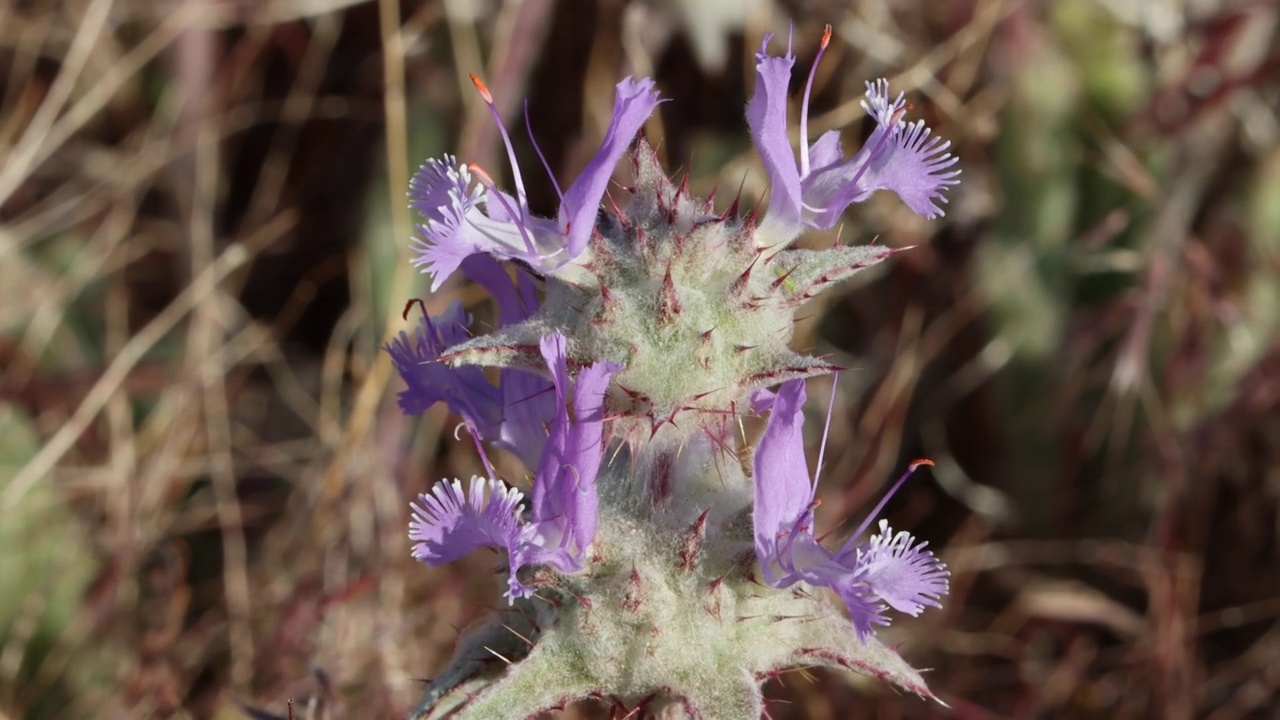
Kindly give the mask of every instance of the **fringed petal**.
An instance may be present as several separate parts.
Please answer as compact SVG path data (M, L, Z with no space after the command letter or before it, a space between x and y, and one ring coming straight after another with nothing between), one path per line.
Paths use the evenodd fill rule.
M885 519L879 521L879 533L871 538L862 549L860 566L865 570L867 583L871 592L896 610L917 617L925 607L940 607L939 599L949 591L949 573L944 564L926 549L927 542L916 543L912 535L906 532L893 533Z
M413 542L412 553L414 558L433 567L453 561L480 547L496 547L510 550L519 532L520 504L524 495L517 489L508 487L498 480L473 477L465 495L460 480L441 481L428 493L419 494L419 503L411 503L412 515L409 537Z

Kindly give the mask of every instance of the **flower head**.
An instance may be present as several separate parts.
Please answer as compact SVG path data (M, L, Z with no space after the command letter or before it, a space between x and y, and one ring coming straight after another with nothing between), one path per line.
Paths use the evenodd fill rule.
M794 61L789 39L787 53L777 58L767 53L771 35L766 36L757 55L757 88L746 109L752 137L773 187L766 221L773 233L791 239L805 226L823 229L832 227L849 204L863 201L877 190L891 190L914 211L928 219L942 215L943 188L958 183L959 170L951 169L957 160L947 151L951 143L934 136L921 120L909 124L902 119L907 107L902 95L890 101L887 80L868 82L866 99L861 103L878 125L865 144L851 159L844 159L838 130L827 131L810 146L807 132L808 104L817 67L832 36L828 25L806 82L801 113L799 157L793 152L787 132L787 94Z
M600 362L582 370L573 386L574 418L569 417L567 396L570 388L564 336L557 333L544 339L541 349L555 386L556 410L535 479L529 518L522 518L522 493L496 479L473 477L467 494L458 480L440 482L414 506L409 536L414 542L413 557L431 566L448 563L479 547L497 547L507 550L510 573L507 598L526 597L533 591L518 580L518 569L529 564L545 564L567 573L582 570L584 554L596 535L598 508L596 481L604 449L603 402L608 380L619 367Z
M916 615L948 591L947 570L922 543L882 522L865 537L883 502L849 540L830 550L814 535L815 484L806 467L802 427L805 379L837 370L830 363L792 350L794 315L805 302L896 252L882 245L785 249L804 226L831 227L845 208L879 189L890 189L921 215L937 215L955 162L921 124L904 124L902 97L891 101L884 81L869 85L866 107L878 125L865 148L846 161L835 131L808 143L807 108L817 62L805 87L798 156L787 136L787 90L795 56L769 57L766 42L759 56L757 91L746 111L755 143L774 183L764 223L691 195L687 184L674 184L645 140L638 141L626 202L600 204L615 164L659 99L649 79L619 83L610 127L597 154L561 197L554 217L533 216L505 129L515 187L503 193L483 171L449 157L427 163L415 178L410 199L423 219L413 261L439 284L457 269L495 296L499 328L475 337L458 304L387 347L407 384L401 405L411 413L442 399L464 419L474 438L515 451L534 475L532 490L524 493L498 480L486 458L487 476L441 482L412 505L413 557L435 566L484 546L504 550L509 574L506 596L518 609L467 635L452 666L425 690L416 718L446 704L461 717L536 717L576 699L595 697L631 705L633 715L676 706L696 717L760 717L765 711L758 680L800 665L859 668L927 697L930 693L919 673L872 636L893 609ZM748 404L769 421L753 455L754 472L743 466L741 440L731 427ZM788 590L796 584L834 589L853 618L827 593ZM484 649L509 663L497 674L479 659ZM760 571L741 562L743 543L753 541ZM495 119L498 113L483 84L475 83ZM748 515L754 523L752 540L743 536Z
M612 118L599 150L561 197L560 209L554 219L536 217L529 208L522 176L508 135L487 87L473 75L472 79L499 127L512 169L516 193L514 197L497 189L484 171L460 163L452 156L428 160L410 182L410 205L425 218L413 243L415 254L413 264L432 276L433 292L470 256L484 253L501 260L519 259L541 273L551 273L575 260L586 250L607 184L619 159L660 100L652 80L628 78L618 83Z
M805 396L803 380L784 383L772 400L769 419L754 456L754 524L756 549L765 582L774 587L786 587L798 581L832 588L845 601L858 636L865 639L877 625L888 625L887 606L915 617L927 606L939 607L938 599L948 591L948 573L943 563L905 531L894 534L884 519L879 522L880 533L865 541L857 541L886 501L918 466L929 461L914 462L867 519L838 552L828 551L813 535L816 488L808 474L801 429Z

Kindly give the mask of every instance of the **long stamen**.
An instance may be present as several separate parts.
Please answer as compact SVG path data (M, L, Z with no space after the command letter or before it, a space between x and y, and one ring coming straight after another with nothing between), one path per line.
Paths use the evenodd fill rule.
M532 131L528 107L528 102L526 98L524 105L524 114L527 133L530 140L558 197L563 205L564 197L558 182L536 140Z
M487 87L477 75L469 74L470 78L489 109L497 124L509 158L518 200L522 210L528 208L527 197L514 151L508 134L503 124L501 117L490 92Z
M818 66L824 53L830 42L832 31L831 24L826 24L824 30L818 52L810 71L803 95L800 123L800 156L801 164L800 175L802 179L809 174L810 167L809 148L807 128L807 121L811 92Z
M934 461L927 459L917 459L911 463L903 474L894 484L867 516L855 532L850 535L849 543L855 542L877 518L889 500L905 482L920 466L935 466Z
M839 372L835 372L834 376L822 438L818 456L813 485L816 487L823 468L824 457L829 435L830 424L833 412L836 393L839 377Z
M526 250L532 255L538 255L539 253L528 230L523 222L516 222L515 224L525 244ZM523 218L522 208L513 208L502 193L494 192L491 197L496 198L506 211L509 217L516 218ZM471 162L468 167L486 187L495 188L495 184L490 175L478 165ZM488 238L493 236L480 229Z

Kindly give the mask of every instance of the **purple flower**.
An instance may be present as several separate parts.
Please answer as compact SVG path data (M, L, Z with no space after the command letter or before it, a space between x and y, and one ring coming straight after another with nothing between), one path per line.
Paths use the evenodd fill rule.
M618 84L612 119L599 150L566 192L562 193L559 211L555 219L535 217L529 209L522 177L509 138L488 89L475 75L471 76L499 126L512 168L516 192L515 198L497 189L482 169L460 164L453 156L429 160L412 179L409 192L411 204L425 219L413 244L415 250L414 265L433 276L431 289L435 291L468 257L482 252L500 260L519 259L539 272L552 272L576 259L586 248L594 229L596 215L615 165L660 100L652 80L627 78Z
M425 315L411 336L403 331L385 347L407 387L398 396L399 406L408 415L420 414L437 402L444 401L454 413L461 417L479 448L481 439L495 435L501 426L503 406L500 392L485 377L479 367L454 368L437 360L444 349L469 338L470 317L466 315L460 302L454 302L440 315L433 319Z
M465 315L460 304L455 303L437 318L424 317L411 337L404 332L386 346L396 368L408 387L399 394L399 404L406 414L417 415L437 402L444 401L454 413L462 418L486 465L491 467L481 441L491 442L516 454L531 469L538 466L551 422L556 411L552 382L545 377L524 370L505 368L499 374L499 385L494 387L478 367L452 367L438 359L449 347L469 339L470 318ZM513 326L532 316L539 306L533 279L517 268L514 282L500 262L486 255L474 255L461 262L461 269L470 279L484 287L495 298L501 327Z
M502 410L502 418L497 437L486 437L497 445L514 453L531 469L538 467L550 424L555 414L556 404L552 382L546 377L520 369L503 368L499 375ZM516 268L514 284L501 263L488 255L476 254L463 261L461 267L468 278L485 288L496 299L501 327L508 327L524 321L533 315L539 306L533 279L524 271Z
M810 146L807 131L808 104L817 67L832 35L828 25L805 86L800 123L800 152L797 160L787 134L787 91L795 59L788 40L787 54L772 58L766 51L771 35L766 36L757 55L757 88L747 107L747 117L753 140L771 181L772 189L767 220L785 234L797 234L803 225L828 230L851 203L862 201L881 188L895 193L914 211L930 220L943 214L944 188L958 183L959 170L950 169L957 161L947 150L951 144L933 135L923 122L907 123L901 118L907 108L902 95L890 101L887 81L868 82L863 107L878 125L863 147L850 160L844 160L838 130L828 131Z
M948 573L944 564L906 532L893 533L885 520L880 521L878 534L863 542L857 542L888 499L920 464L932 464L927 461L914 462L859 528L836 553L825 549L814 536L815 486L809 476L805 460L802 426L805 391L802 379L781 384L774 399L767 424L754 456L754 528L756 549L765 583L781 589L798 581L834 589L848 607L855 630L863 640L878 626L888 625L887 607L916 617L927 606L939 607L938 599L948 591Z
M414 504L410 530L414 558L434 567L452 561L478 547L498 547L507 550L510 573L507 595L510 600L531 595L533 591L518 580L518 569L529 564L546 564L566 573L582 570L586 550L595 537L598 511L596 480L604 452L604 397L611 375L621 368L602 361L580 371L573 387L573 419L568 412L569 383L565 337L557 333L543 339L540 346L555 386L556 410L537 471L528 519L522 516L523 493L495 479L473 478L465 496L459 481L442 481Z

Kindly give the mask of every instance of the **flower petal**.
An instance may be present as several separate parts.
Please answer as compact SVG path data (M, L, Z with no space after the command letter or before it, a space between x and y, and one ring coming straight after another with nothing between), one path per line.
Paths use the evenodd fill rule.
M876 628L890 625L890 619L885 613L887 606L869 588L865 578L865 572L860 573L847 571L836 584L830 585L845 603L849 611L850 619L859 638L864 643L869 636L874 634Z
M489 383L479 367L454 368L437 360L444 349L469 338L467 330L470 322L460 302L455 302L443 313L433 320L425 315L411 337L403 331L385 347L407 387L398 396L401 409L408 415L419 414L435 403L443 401L472 428L482 436L491 438L500 424L502 409L499 391Z
M552 383L546 378L535 373L517 369L502 369L499 378L502 408L502 418L497 437L490 439L515 454L531 469L537 468L555 410L555 400ZM520 268L515 269L515 282L501 262L486 254L476 254L466 259L461 267L468 278L484 287L497 303L500 326L507 327L527 320L538 310L539 304L533 278Z
M839 131L832 130L824 133L816 142L811 145L809 150L811 167L811 173L843 163L844 159Z
M786 576L796 567L791 552L792 547L807 548L807 544L795 545L804 525L812 522L805 519L814 499L814 490L805 461L802 429L805 388L803 380L794 380L781 384L772 403L772 410L753 458L753 471L755 494L753 518L756 550L766 582L776 587L791 583Z
M428 160L411 180L410 191L411 206L424 217L425 222L419 226L419 236L410 243L414 251L413 264L432 277L432 291L436 291L467 257L477 253L487 252L498 257L509 257L527 253L528 241L520 223L507 216L506 212L492 217L482 210L481 205L488 209L492 194L479 185L473 185L471 170L450 156Z
M419 503L411 504L413 515L410 524L409 538L414 541L412 552L414 558L433 567L453 561L479 547L498 547L510 549L519 532L520 503L524 495L517 489L507 487L499 480L472 477L468 493L464 495L461 482L457 480L437 482L431 493L419 494Z
M863 107L877 121L877 126L862 149L847 163L811 177L805 200L821 210L814 224L819 227L830 227L850 203L863 201L877 190L891 190L914 211L931 220L944 214L941 205L947 201L942 192L946 187L958 184L960 171L952 168L958 161L948 151L951 143L933 135L921 120L906 124L901 118L907 107L902 94L890 100L887 81L868 82Z
M603 423L603 406L605 393L610 377L621 368L607 362L596 363L580 372L574 394L574 420L569 419L567 403L569 385L565 337L556 333L543 339L541 347L555 386L556 412L538 469L533 495L532 517L546 537L558 537L560 547L569 550L575 559L580 559L586 548L594 539L597 524L598 504L596 480L604 450Z
M595 539L598 517L598 498L596 482L605 449L604 428L604 405L606 392L611 376L623 368L618 365L606 362L597 362L579 372L574 389L574 422L567 432L569 436L565 444L565 452L561 462L561 473L572 471L572 484L565 482L565 487L575 489L577 493L568 513L576 544L583 549ZM553 426L552 435L559 430Z
M617 84L612 118L600 148L565 193L559 215L565 231L567 256L560 264L567 262L580 254L587 246L595 227L595 219L614 169L623 154L660 101L652 79L627 77Z
M789 50L783 57L770 57L766 49L771 36L767 34L757 54L757 76L755 92L747 105L746 114L753 141L771 183L768 217L770 221L798 228L802 215L801 187L799 170L787 131L787 95L791 71L796 60Z
M860 550L860 566L865 569L867 583L872 593L900 612L916 616L927 606L940 607L939 598L947 593L949 573L944 564L926 549L927 542L918 543L908 532L893 533L885 519L879 521L879 533L871 538Z
M529 318L538 310L539 304L532 278L525 271L516 268L514 282L504 266L496 259L489 255L478 254L468 257L460 266L467 278L480 285L494 298L498 311L500 325L504 327L516 324Z
M429 221L440 221L453 212L464 214L478 203L482 192L481 187L471 188L471 172L452 155L445 155L442 159L429 158L410 180L409 193L410 207L416 210Z

